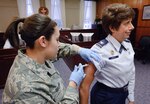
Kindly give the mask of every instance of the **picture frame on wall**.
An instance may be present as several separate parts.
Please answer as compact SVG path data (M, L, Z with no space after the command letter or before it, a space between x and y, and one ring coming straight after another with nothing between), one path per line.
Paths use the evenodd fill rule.
M150 5L144 5L143 7L143 11L142 20L150 20Z

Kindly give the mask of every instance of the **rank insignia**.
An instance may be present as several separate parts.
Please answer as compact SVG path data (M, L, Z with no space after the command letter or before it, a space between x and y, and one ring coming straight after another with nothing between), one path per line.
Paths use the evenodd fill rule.
M114 55L114 51L112 50L110 51L111 55Z

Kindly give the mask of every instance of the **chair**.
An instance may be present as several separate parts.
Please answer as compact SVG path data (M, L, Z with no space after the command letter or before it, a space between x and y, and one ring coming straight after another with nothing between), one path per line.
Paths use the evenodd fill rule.
M15 49L0 49L0 89L3 88L4 88L7 77L10 69L13 63L14 59L17 54L17 50Z
M141 37L141 38L139 42L139 48L136 55L137 59L142 60L142 63L145 64L150 60L150 53L149 55L150 51L150 36L145 36Z

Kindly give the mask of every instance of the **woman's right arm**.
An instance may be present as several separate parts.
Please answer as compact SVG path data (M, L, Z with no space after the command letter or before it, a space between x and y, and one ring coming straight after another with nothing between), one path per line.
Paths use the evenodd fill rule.
M69 56L73 55L78 54L78 53L80 46L74 44L70 45L72 44L62 43L60 43L58 54L57 53L58 57L57 55L58 58L63 57Z

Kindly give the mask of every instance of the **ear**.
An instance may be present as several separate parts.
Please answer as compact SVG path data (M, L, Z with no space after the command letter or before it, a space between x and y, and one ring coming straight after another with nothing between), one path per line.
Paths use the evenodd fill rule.
M111 26L109 26L110 31L113 33L116 29L115 29Z
M46 39L45 36L40 36L38 40L40 45L43 47L46 47L47 45L48 44Z

